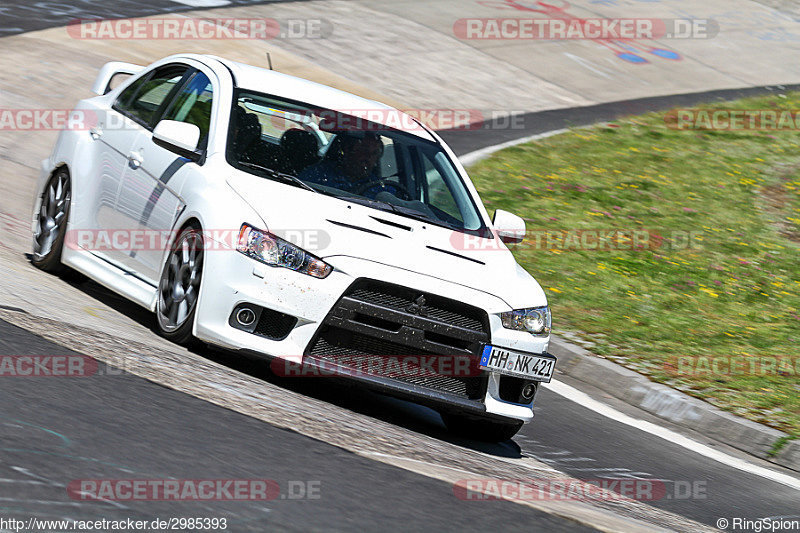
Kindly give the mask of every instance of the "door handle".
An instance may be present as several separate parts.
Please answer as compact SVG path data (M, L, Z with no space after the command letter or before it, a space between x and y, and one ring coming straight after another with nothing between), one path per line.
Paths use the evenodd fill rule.
M132 169L136 169L140 168L143 162L143 157L141 153L136 151L132 151L128 156L129 165Z
M92 127L89 131L90 135L93 140L98 140L103 134L102 128L98 127Z

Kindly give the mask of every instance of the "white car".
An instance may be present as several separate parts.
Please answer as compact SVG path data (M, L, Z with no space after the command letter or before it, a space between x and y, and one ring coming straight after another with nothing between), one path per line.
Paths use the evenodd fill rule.
M43 161L33 210L33 264L50 272L67 265L155 313L161 334L178 343L198 341L267 358L288 375L335 375L435 408L452 431L487 440L508 439L532 418L537 385L551 380L556 359L547 353L551 322L547 299L539 284L517 263L504 243L520 242L526 229L522 218L499 210L490 218L459 160L437 134L396 109L309 81L211 56L187 54L170 56L147 67L115 62L103 66L92 89L98 95L78 102L71 125L61 133L50 157ZM114 89L110 87L122 74L130 76Z

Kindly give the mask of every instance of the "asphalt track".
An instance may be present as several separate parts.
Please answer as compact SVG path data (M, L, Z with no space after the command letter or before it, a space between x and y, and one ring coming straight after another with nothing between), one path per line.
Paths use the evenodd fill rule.
M101 364L94 375L75 377L24 377L3 379L0 418L0 516L13 518L143 520L181 516L227 517L230 531L339 531L372 530L379 524L388 530L490 530L501 516L509 531L529 531L532 523L548 531L591 531L586 527L502 500L472 504L456 499L451 485L358 456L329 444L286 431ZM81 501L65 497L68 482L83 479L262 479L278 482L282 495L270 501L116 502ZM77 355L71 351L0 320L0 355Z
M415 530L424 529L485 530L501 524L509 530L581 530L579 525L506 502L471 504L455 499L450 485L356 456L335 446L295 434L123 373L104 380L97 377L68 379L34 378L4 380L0 395L2 450L0 465L0 507L4 516L81 517L176 516L176 509L231 517L233 531L262 530L267 527L286 530L358 529ZM800 517L798 491L708 460L666 441L604 417L545 389L537 399L537 418L510 443L491 446L463 442L464 449L478 449L497 456L536 458L578 478L622 477L664 480L668 487L700 483L705 489L701 498L662 498L650 504L713 526L719 517ZM106 504L75 504L64 496L64 483L79 477L265 478L277 480L283 489L290 480L320 481L320 500L277 500L266 503L202 503L193 508L152 502L126 503L124 508ZM441 132L459 153L570 125L580 125L639 112L774 90L765 88L643 99L577 109L536 113L524 116L524 128L509 130L486 125L469 132ZM193 8L172 1L152 0L145 2L116 1L97 6L71 1L75 8L30 14L37 5L22 1L6 2L0 9L0 35L58 25L83 17L139 16ZM320 386L289 383L284 386L330 402L331 409L357 411L426 434L447 438L435 414L424 408L327 383ZM0 321L0 354L70 353L48 341ZM87 281L86 300L100 299L143 323L151 318ZM257 367L228 354L209 352L206 356L261 377ZM629 414L652 420L640 412Z
M459 156L487 147L564 128L577 127L619 119L623 117L675 108L688 107L703 103L720 102L784 91L793 91L800 90L800 85L784 85L722 90L652 97L612 102L582 107L534 112L475 123L460 129L438 131L440 135Z

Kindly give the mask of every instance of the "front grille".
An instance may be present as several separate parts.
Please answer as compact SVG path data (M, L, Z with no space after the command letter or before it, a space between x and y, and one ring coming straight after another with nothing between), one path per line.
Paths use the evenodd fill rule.
M427 388L469 399L481 398L486 391L487 375L479 370L478 363L483 344L489 342L488 318L483 310L451 299L383 282L359 278L335 304L305 352L316 359L337 362L344 361L362 371L366 368L374 370L374 375L391 378L410 385ZM429 360L438 356L455 356L446 359L450 362L454 359L470 362L466 372L440 373L415 364L421 358ZM382 365L370 366L380 356L401 358L406 366L402 372L387 373L387 367ZM433 366L438 371L444 366Z
M428 295L425 299L431 299L426 306L427 316L458 326L480 331L484 330L482 311L473 308L475 311L467 311L464 304ZM411 306L421 293L398 287L400 291L395 292L387 285L376 282L365 283L366 287L353 289L351 296L355 299L391 308L397 310L404 310Z
M326 327L308 353L318 359L340 364L344 361L360 371L376 368L380 370L374 374L392 378L403 382L437 390L468 398L478 398L483 395L483 380L479 377L444 375L429 371L416 364L409 364L405 361L407 371L386 374L387 365L377 364L375 359L384 356L388 358L394 356L402 357L411 355L408 347L358 333L352 333L342 329ZM440 355L442 354L423 354L418 350L413 354L414 358Z

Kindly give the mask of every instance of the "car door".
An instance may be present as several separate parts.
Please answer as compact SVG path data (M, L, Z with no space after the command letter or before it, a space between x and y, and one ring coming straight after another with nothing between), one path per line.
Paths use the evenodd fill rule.
M126 261L127 265L143 278L155 284L160 276L162 264L173 226L185 205L179 193L188 174L188 168L197 164L153 142L150 130L141 133L134 142L132 154L139 162L137 167L127 170L120 199L125 198L126 210L137 217L137 226L146 237L140 246L133 250ZM170 95L169 101L163 108L163 112L153 124L161 120L172 120L186 122L198 126L201 134L197 149L204 153L207 144L210 129L214 90L209 77L201 71L192 69L187 75L179 88Z
M125 253L121 250L113 248L112 243L117 230L126 230L126 221L120 218L115 210L130 152L142 129L138 123L121 112L149 80L153 72L147 72L122 91L111 108L102 113L98 113L98 121L89 131L92 141L90 152L86 158L89 177L87 183L85 196L77 199L73 223L76 228L93 231L95 237L84 245L80 238L79 243L93 253L109 260L117 260Z
M157 121L171 100L171 96L179 89L191 71L190 66L183 64L171 64L157 68L151 72L132 95L126 100L118 99L112 108L128 123L133 123L132 127L119 128L126 132L125 144L120 143L120 149L125 146L125 162L120 183L120 187L113 210L112 228L117 230L118 238L113 244L112 260L125 269L134 270L135 257L143 246L150 245L140 237L140 222L142 209L152 191L152 182L141 172L142 158L139 149L139 141L143 135L149 135ZM115 128L112 133L118 134Z

